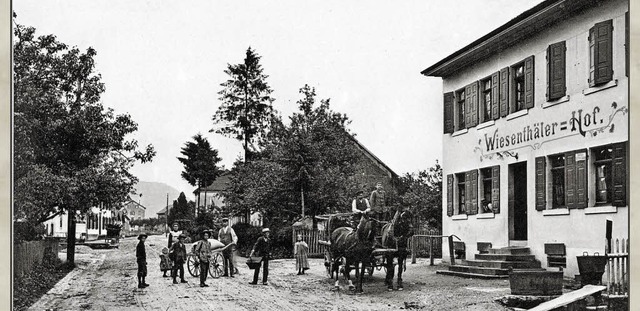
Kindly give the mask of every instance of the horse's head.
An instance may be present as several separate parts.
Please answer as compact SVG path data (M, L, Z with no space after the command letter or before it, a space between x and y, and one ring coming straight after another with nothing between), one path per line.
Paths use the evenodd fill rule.
M375 238L378 226L378 222L371 218L366 214L362 214L360 221L357 227L356 232L360 241L373 241Z
M408 238L414 234L413 225L413 215L408 211L397 211L396 216L394 218L393 235L397 238L403 237Z

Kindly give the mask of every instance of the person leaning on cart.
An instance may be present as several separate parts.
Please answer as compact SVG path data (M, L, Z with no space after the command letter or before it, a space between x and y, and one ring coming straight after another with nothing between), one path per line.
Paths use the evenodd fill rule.
M270 232L269 228L264 228L262 231L263 236L259 237L254 245L249 257L253 257L254 254L257 254L262 257L262 265L264 269L263 273L262 284L264 285L268 285L267 281L269 269L268 265L271 254L271 245L272 243L269 237ZM256 286L260 270L260 265L255 269L254 274L253 281L248 283Z
M202 238L197 244L195 248L195 254L198 256L200 269L200 287L207 287L209 286L205 283L206 281L210 263L209 261L211 254L211 244L208 240L210 237L210 231L205 229L202 233Z
M229 218L222 218L223 227L218 231L218 237L219 241L223 243L227 248L222 251L224 272L223 277L234 277L235 269L235 263L233 259L234 253L234 248L238 241L237 235L236 235L234 230L229 225Z
M179 284L176 280L178 270L180 271L180 275L181 283L188 283L184 278L184 264L187 258L186 247L184 241L186 237L183 233L178 236L178 242L174 243L171 247L170 253L170 257L173 262L172 276L173 280L173 284Z

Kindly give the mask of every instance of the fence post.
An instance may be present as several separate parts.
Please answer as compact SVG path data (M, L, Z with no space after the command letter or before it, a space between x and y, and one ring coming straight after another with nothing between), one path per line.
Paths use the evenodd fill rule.
M415 236L412 236L411 239L411 249L412 255L411 253L412 258L412 262L410 263L415 264L416 262L417 253L416 248L416 241Z
M451 260L451 266L454 266L455 264L455 255L453 243L453 237L451 234L448 238L449 251Z
M433 246L433 237L430 236L429 239L429 252L430 262L430 266L433 266L434 264Z

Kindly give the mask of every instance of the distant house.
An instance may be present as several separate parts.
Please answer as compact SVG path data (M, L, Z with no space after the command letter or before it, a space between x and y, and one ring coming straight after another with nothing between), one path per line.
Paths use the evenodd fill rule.
M398 175L389 167L357 140L353 136L349 135L349 136L357 148L361 151L363 156L356 166L356 173L354 177L363 188L369 191L373 191L377 182L381 182L384 189L394 189L394 180L398 178Z
M118 210L113 210L105 208L96 207L92 207L86 214L77 216L76 221L76 238L81 239L95 239L106 234L106 226L110 224L115 224L119 223L128 226L129 219L124 209ZM62 213L43 223L45 226L47 236L54 237L67 237L68 229L68 213Z
M213 206L221 207L225 205L224 200L223 193L227 190L230 183L230 173L226 172L216 178L208 187L202 188L198 188L193 192L195 196L195 202L201 207L207 209Z
M125 209L128 216L131 220L138 219L144 219L145 217L146 207L145 207L139 203L132 200L130 200L123 204L123 208Z
M169 206L165 206L165 207L156 213L158 219L165 219L166 221L167 215L167 209L168 211L170 207Z

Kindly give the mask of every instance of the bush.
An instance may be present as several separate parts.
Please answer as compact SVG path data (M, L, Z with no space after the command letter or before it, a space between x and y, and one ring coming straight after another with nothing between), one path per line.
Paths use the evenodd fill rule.
M29 222L14 221L14 241L28 241L41 240L46 233L45 225L41 224L33 224Z
M272 233L273 243L272 250L272 254L274 258L293 258L292 250L293 252L293 243L292 239L293 229L291 226L286 226L279 228L275 228Z
M252 248L259 236L261 236L261 228L245 223L239 223L232 226L238 238L238 242L237 249L240 255L248 256Z

